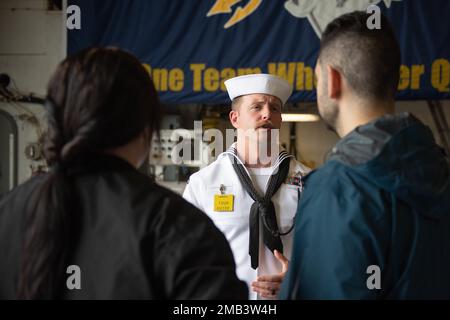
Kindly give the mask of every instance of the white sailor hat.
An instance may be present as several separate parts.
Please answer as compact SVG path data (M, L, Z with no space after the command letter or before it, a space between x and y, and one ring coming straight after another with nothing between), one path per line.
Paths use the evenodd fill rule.
M292 87L287 81L280 77L268 74L253 74L249 75L245 75L232 78L225 81L224 83L227 89L228 94L231 100L243 95L254 94L258 93L261 94L268 94L276 97L280 99L283 105L284 105L292 93Z

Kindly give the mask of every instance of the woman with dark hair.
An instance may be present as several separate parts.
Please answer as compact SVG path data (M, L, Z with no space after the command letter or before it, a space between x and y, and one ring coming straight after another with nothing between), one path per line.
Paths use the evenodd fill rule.
M88 49L66 59L58 67L49 84L47 101L48 129L44 147L46 159L50 166L49 172L32 178L0 199L0 299L235 299L248 297L246 286L236 278L233 256L224 236L204 214L178 196L159 186L137 170L147 156L153 134L157 133L161 111L157 93L148 74L135 57L118 49ZM70 285L72 276L76 276L75 285Z

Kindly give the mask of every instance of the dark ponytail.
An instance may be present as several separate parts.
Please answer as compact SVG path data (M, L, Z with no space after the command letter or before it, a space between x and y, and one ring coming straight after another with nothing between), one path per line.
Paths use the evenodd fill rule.
M76 233L77 222L74 208L68 205L71 199L71 188L69 180L64 176L63 167L55 166L44 178L38 189L31 195L29 212L25 219L25 230L22 256L17 295L19 299L49 299L59 297L63 284L60 280L65 274L67 257L72 238Z
M78 241L81 223L81 206L77 207L77 194L73 184L74 174L71 168L87 162L93 157L110 149L124 145L144 132L151 133L147 135L149 147L153 132L158 132L161 111L157 93L149 76L138 60L130 54L118 49L107 48L105 49L88 49L66 59L59 66L49 83L46 107L48 120L48 128L44 144L44 153L51 170L41 178L38 186L30 196L23 222L23 240L17 291L17 297L23 299L50 299L63 297L66 283L66 270Z

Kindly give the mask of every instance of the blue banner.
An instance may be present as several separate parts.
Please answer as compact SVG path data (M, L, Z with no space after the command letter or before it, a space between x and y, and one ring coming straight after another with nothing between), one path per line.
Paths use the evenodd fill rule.
M369 4L376 4L392 23L400 43L402 52L398 100L450 99L450 1L446 0L130 0L69 0L68 18L71 19L71 4L79 7L79 29L68 30L68 54L93 46L116 46L128 50L139 58L152 76L163 103L171 104L194 103L220 104L230 102L222 81L234 76L251 73L270 73L285 77L293 86L295 90L289 102L312 101L316 100L314 74L314 68L318 52L321 34L328 22L341 14L356 10L365 10Z

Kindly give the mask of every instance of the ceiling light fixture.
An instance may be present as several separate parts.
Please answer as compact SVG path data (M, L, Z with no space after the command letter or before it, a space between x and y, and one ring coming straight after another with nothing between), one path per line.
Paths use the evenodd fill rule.
M301 113L282 113L282 121L285 122L315 122L320 120L319 116L315 114Z

